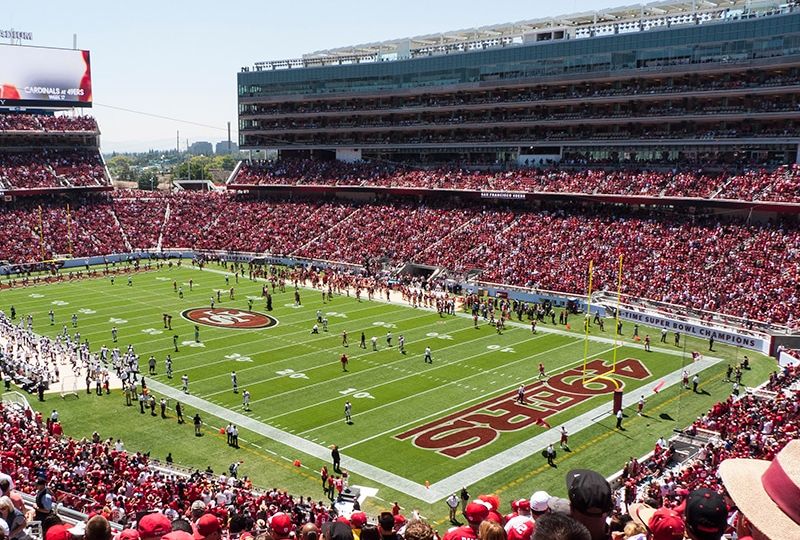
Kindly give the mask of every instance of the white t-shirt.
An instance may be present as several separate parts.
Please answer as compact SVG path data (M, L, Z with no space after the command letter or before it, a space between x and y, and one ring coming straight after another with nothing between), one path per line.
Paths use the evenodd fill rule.
M13 480L11 476L5 473L1 472L0 473L0 481L4 479L8 481L10 489L14 489L15 485Z

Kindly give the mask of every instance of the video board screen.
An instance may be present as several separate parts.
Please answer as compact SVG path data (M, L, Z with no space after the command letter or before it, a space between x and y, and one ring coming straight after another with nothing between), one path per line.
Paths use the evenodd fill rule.
M90 60L90 51L6 45L0 45L0 106L90 107L92 99Z

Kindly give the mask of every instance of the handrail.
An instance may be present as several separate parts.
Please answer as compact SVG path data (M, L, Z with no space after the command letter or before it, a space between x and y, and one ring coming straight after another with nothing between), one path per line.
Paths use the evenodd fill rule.
M780 325L752 320L696 308L691 308L667 302L644 298L635 297L623 294L624 300L621 305L639 310L659 311L671 316L701 321L705 324L716 322L715 326L724 329L735 329L739 331L748 332L754 335L763 335L771 331L790 335L800 330L791 328L787 325ZM616 303L616 298L605 291L598 291L593 294L592 303L606 301Z

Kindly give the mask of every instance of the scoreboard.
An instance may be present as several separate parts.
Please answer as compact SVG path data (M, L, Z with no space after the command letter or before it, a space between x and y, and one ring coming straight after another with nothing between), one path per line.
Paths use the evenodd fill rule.
M92 100L92 89L89 51L53 48L9 45L0 45L0 107L23 106L70 107L90 107Z

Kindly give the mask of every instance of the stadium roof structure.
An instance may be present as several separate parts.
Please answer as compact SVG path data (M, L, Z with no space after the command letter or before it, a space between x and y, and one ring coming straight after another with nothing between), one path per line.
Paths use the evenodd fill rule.
M577 39L642 31L675 26L692 25L778 14L790 11L799 3L794 0L660 0L645 4L636 4L596 11L590 11L568 15L520 21L350 46L312 52L295 59L258 62L253 66L256 71L380 62L479 50L562 39Z

